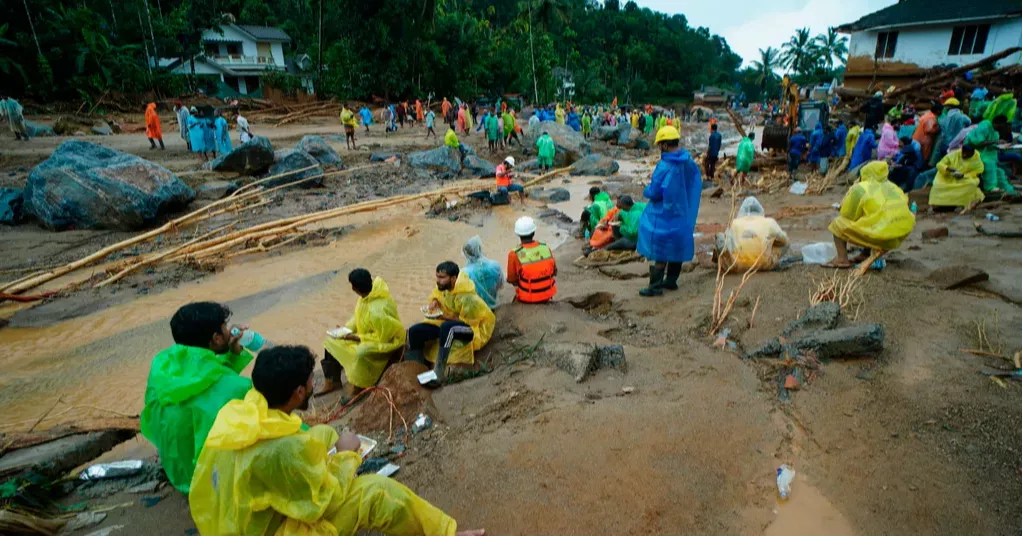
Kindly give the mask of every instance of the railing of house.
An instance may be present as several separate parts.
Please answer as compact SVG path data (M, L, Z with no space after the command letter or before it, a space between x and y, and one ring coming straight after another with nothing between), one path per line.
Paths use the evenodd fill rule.
M251 65L258 65L277 66L273 58L274 57L237 55L228 55L224 56L216 55L211 58L220 64Z

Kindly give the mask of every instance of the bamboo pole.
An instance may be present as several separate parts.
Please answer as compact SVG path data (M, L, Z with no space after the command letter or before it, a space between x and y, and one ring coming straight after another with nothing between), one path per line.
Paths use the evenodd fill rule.
M310 170L320 165L315 164L300 169L289 172L286 174L281 174L258 180L248 184L244 185L238 189L228 197L237 197L245 190L281 177L285 175L297 174L306 171Z
M140 268L151 265L187 247L210 237L218 233L223 230L234 226L236 224L232 223L217 228L176 247L159 254L149 257L140 262L125 268L116 274L101 282L95 285L94 288L100 288L116 282L123 278L132 272Z

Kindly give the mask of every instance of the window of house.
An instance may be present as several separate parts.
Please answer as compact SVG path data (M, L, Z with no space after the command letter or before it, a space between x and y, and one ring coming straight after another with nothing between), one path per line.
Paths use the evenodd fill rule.
M984 53L990 27L989 23L979 25L969 25L957 26L953 28L948 53L950 55L959 55L980 54Z
M204 44L204 52L205 56L210 57L214 57L219 55L219 45L216 43L212 43L208 42Z
M238 56L242 55L242 47L240 43L228 43L226 46L227 55L232 56Z
M879 32L877 38L877 42L875 54L875 58L879 59L888 58L893 58L895 53L898 36L898 32L894 31L895 32Z

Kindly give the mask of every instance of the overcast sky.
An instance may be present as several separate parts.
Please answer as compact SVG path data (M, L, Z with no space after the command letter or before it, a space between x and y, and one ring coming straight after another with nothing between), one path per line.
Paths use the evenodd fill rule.
M639 5L667 13L680 13L686 16L690 25L696 27L705 26L713 33L724 37L735 52L742 56L746 65L759 58L758 50L770 46L777 48L791 37L798 28L808 26L814 35L825 32L827 28L856 20L864 15L894 4L897 0L686 0L635 0Z

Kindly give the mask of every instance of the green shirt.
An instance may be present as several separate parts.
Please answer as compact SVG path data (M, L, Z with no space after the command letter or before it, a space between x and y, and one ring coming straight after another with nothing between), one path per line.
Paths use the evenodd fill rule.
M627 211L619 210L618 217L622 223L620 229L622 236L633 240L637 240L638 233L641 216L646 206L646 203L634 203L631 209Z

